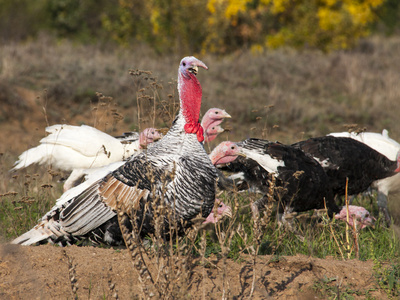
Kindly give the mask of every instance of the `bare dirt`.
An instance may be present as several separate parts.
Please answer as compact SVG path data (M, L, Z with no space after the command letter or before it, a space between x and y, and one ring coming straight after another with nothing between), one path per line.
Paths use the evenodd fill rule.
M64 249L75 267L78 290L77 295L79 299L111 299L113 294L109 287L109 281L113 283L120 299L140 299L142 295L137 273L126 249L119 250L89 247L80 247L74 246L62 248L49 245L32 247L3 244L0 248L0 299L70 299L74 297L70 283L68 259L63 253ZM363 299L367 290L374 299L387 299L386 293L377 289L377 284L373 274L373 261L364 262L355 260L341 261L332 258L320 259L298 255L277 258L273 256L257 256L255 288L252 299L324 299L329 296L338 299L345 293L350 293L357 299ZM224 260L209 258L215 266L207 267L197 264L193 269L188 297L194 299L221 299L224 281L230 298L235 299L247 298L250 294L253 280L253 269L251 257L243 257L239 263L228 259L226 263L226 279L223 280Z

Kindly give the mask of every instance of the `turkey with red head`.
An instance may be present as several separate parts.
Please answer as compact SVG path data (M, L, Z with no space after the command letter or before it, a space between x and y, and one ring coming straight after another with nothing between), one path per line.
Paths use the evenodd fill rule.
M141 154L131 157L128 161L111 173L90 185L86 190L74 197L61 197L54 207L41 220L34 228L14 240L13 243L27 245L46 242L58 243L63 245L73 243L84 238L88 238L93 241L113 245L123 244L117 217L117 211L131 215L133 209L136 214L136 220L142 236L155 231L153 222L154 210L153 204L162 204L169 208L180 229L191 226L191 219L200 214L205 218L209 215L214 205L215 197L215 183L217 176L217 172L200 142L204 141L202 126L198 123L201 104L202 88L197 78L198 66L207 69L205 64L191 55L182 59L179 66L178 75L178 89L180 100L180 110L169 131L160 141L149 146ZM168 231L170 217L164 217L164 229ZM131 224L125 224L128 228Z

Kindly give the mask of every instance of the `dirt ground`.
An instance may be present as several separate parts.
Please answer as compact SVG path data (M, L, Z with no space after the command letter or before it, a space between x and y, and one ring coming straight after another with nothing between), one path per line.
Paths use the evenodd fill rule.
M77 280L77 295L79 299L111 299L116 290L120 299L141 299L141 291L136 270L133 266L128 251L89 247L80 247L74 246L63 248L48 245L35 247L4 244L0 246L0 299L70 299L74 297L70 283L68 259L63 253L64 249L75 267L75 276ZM252 299L324 299L330 296L337 299L343 299L343 294L350 292L355 299L364 299L366 290L374 299L387 299L386 294L378 288L373 273L373 261L340 261L332 258L320 259L298 255L285 257L257 256L255 288ZM194 267L187 299L221 299L223 284L223 261L210 258L211 262L216 264L216 267L204 267L198 264ZM247 257L238 262L227 260L225 285L231 299L249 298L253 277L253 269L251 259ZM109 289L109 281L115 285L114 293ZM356 296L357 292L364 296Z

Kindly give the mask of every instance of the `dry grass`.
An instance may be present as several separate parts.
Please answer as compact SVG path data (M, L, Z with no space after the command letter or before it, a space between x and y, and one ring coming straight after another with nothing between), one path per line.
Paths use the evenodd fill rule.
M208 72L200 72L199 77L204 89L203 113L210 107L224 107L233 117L229 125L232 129L228 137L233 140L240 140L249 136L261 136L286 143L293 142L305 137L322 135L329 132L346 130L342 125L356 123L367 130L380 132L385 127L395 139L400 139L400 129L397 125L397 112L399 108L400 88L398 84L400 80L398 52L400 47L400 37L386 38L375 37L366 41L354 51L332 53L328 55L312 51L295 52L291 50L279 50L255 56L245 52L222 58L210 56L201 57L210 68ZM172 93L175 82L179 57L167 56L157 57L145 48L129 49L99 49L94 46L77 46L65 41L55 44L51 39L44 37L37 41L24 44L0 46L0 78L3 98L8 100L7 112L3 111L1 120L17 118L21 119L24 115L13 113L10 108L18 99L20 110L28 110L46 105L49 123L86 123L90 125L89 105L97 101L96 92L111 96L115 99L124 115L124 128L136 129L143 125L139 123L137 108L137 92L147 84L147 80L132 80L128 70L152 70L152 75L162 87L156 95L159 100L167 100ZM17 87L33 90L38 99L20 99ZM164 120L157 119L158 125L167 125Z

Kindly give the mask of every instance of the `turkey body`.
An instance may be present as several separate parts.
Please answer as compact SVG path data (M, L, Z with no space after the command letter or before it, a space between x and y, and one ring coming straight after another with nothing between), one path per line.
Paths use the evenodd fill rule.
M382 134L371 132L363 132L359 133L351 132L346 132L330 133L329 135L337 137L348 137L363 143L368 146L377 151L391 160L395 160L399 161L400 144L388 136L387 130L383 130ZM376 188L377 190L377 201L379 209L384 214L387 224L391 224L391 219L388 208L388 201L389 193L395 194L400 192L400 173L395 173L397 174L373 182L371 187Z
M190 220L200 214L205 218L209 215L214 205L215 197L215 184L217 173L202 145L203 137L201 127L198 121L202 93L200 84L196 77L198 66L207 68L202 62L193 57L185 57L180 64L178 75L178 87L181 103L180 111L171 128L168 132L160 141L149 146L144 152L132 157L118 168L99 180L88 183L83 192L79 186L71 192L70 197L61 197L54 206L33 229L15 239L13 243L27 245L46 242L59 243L63 245L73 243L79 240L88 238L94 242L99 242L115 245L123 243L116 215L119 211L130 216L140 229L140 235L144 236L154 231L153 217L155 208L164 205L171 213L164 216L164 228L166 233L171 220L178 222L178 231L191 225Z
M162 136L153 128L147 128L141 133L126 133L122 136L118 137L113 137L93 127L85 125L77 126L56 124L46 128L46 132L50 134L42 139L37 147L32 148L22 153L12 170L16 170L27 167L32 164L47 165L65 171L72 171L69 177L64 184L64 190L68 190L79 182L83 176L89 172L88 170L105 166L114 162L127 160L130 156L138 154L142 151L142 146L149 144Z
M342 132L330 133L329 136L340 137L346 137L351 138L360 142L370 147L380 153L384 155L391 160L396 160L400 149L400 144L396 141L389 137L387 130L383 130L382 133L366 132L357 133L353 132Z
M300 212L315 209L320 209L325 207L325 202L328 209L328 213L331 215L340 211L333 200L333 196L329 188L328 179L322 167L313 159L304 154L301 150L283 144L253 138L237 143L241 155L228 164L228 170L242 173L245 181L251 186L256 188L265 195L270 194L271 180L271 176L275 177L273 196L278 203L280 213L293 211ZM258 209L262 208L267 200L266 195L262 199L258 200L255 204Z
M329 184L334 194L341 196L345 195L346 187L346 181L348 178L348 195L357 194L366 190L374 181L395 175L398 162L390 160L385 156L364 144L353 139L342 137L325 136L323 137L313 138L293 144L292 146L301 150L319 162L328 176L329 180Z

